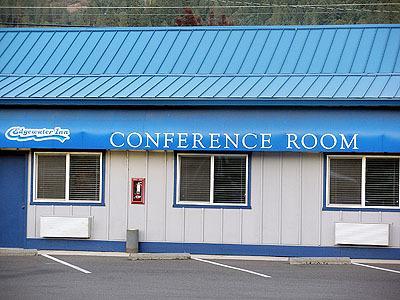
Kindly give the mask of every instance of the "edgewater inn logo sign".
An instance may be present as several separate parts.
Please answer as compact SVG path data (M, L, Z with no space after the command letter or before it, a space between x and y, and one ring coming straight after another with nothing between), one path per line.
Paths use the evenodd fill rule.
M347 135L340 133L336 134L330 133L326 133L319 135L312 133L299 134L293 133L280 134L276 139L277 144L274 146L274 135L271 133L254 133L250 132L246 133L209 133L205 134L197 132L156 132L152 133L146 132L142 133L138 132L125 133L118 131L111 133L109 141L113 148L117 148L171 150L179 149L184 150L224 150L229 151L233 150L272 151L275 149L279 150L298 151L310 151L318 149L329 150L358 150L358 134Z
M22 126L15 126L7 129L5 133L5 137L9 140L21 142L32 141L38 142L54 140L59 142L64 143L65 141L70 139L70 129L64 129L60 127L48 128L26 128Z

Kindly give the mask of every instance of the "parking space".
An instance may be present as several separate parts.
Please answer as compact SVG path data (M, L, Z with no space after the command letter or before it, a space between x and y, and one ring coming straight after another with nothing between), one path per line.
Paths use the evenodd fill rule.
M181 298L224 299L228 298L313 299L329 298L374 299L400 299L400 274L353 265L291 265L286 262L234 260L210 260L218 264L194 260L147 260L131 261L126 258L119 257L58 256L56 258L92 273L86 273L42 256L31 257L0 257L0 299L7 299L55 299L95 298L104 299L115 297L124 299L157 298ZM375 264L380 267L395 270L399 270L399 265ZM270 276L263 277L257 274Z

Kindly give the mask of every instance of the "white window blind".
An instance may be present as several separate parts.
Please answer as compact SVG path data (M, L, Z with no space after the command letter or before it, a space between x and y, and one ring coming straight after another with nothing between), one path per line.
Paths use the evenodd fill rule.
M399 161L400 157L364 155L348 157L350 156L341 156L332 156L328 157L329 161L329 204L332 205L370 207L381 207L400 208L399 203Z
M246 157L224 156L215 156L214 163L214 203L246 203Z
M80 201L98 201L100 193L100 161L99 156L95 155L70 155L70 171L69 196L69 200Z
M199 155L187 154L178 154L179 168L179 192L178 201L187 203L190 202L196 204L226 204L230 205L235 204L245 204L247 200L247 155L225 155L203 154Z
M46 199L65 199L66 168L66 158L64 154L63 156L57 155L40 155L37 159L37 166L38 170L37 175L37 198Z
M36 187L35 200L40 201L44 201L83 202L100 202L101 180L101 153L35 153L36 180L35 185Z
M180 175L181 180L180 183L180 201L208 202L210 197L210 178L211 162L210 157L201 157L188 156L184 157L181 157L180 166L181 166Z
M366 157L366 176L365 199L365 206L399 206L399 159L395 158L378 158Z
M361 204L362 170L362 159L330 159L330 204Z

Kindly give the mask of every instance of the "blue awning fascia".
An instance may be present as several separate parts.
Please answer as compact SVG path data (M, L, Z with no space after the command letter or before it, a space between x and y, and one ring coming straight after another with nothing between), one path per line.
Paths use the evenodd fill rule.
M51 99L34 99L30 98L26 99L11 99L3 98L0 102L0 106L58 106L63 107L67 106L108 107L161 107L165 106L172 107L228 107L226 106L235 107L400 107L400 99L393 100L389 99L385 100L367 99L345 99L325 100L305 99L299 100L289 99L239 99L235 100L231 99L190 99L186 98L182 99L177 98L171 99L145 99L141 98L137 99L129 98L131 99L86 99L61 99L57 98Z

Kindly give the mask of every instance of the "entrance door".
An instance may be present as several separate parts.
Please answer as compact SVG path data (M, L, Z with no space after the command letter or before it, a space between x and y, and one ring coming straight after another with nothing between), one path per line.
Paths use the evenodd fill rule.
M0 152L0 247L23 248L25 247L26 234L26 191L27 187L26 176L26 165L27 155L24 153L12 152Z

